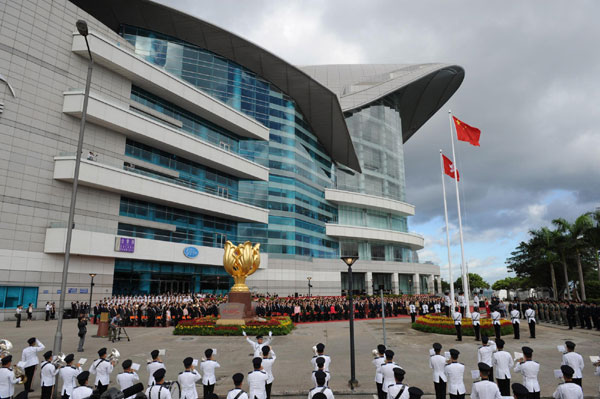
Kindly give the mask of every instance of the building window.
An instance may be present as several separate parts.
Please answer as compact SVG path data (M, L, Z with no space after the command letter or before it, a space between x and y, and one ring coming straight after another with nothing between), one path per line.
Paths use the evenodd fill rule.
M32 303L34 307L37 307L38 287L29 287L7 286L0 286L0 309L12 309L20 305L27 307L29 303Z
M381 261L385 261L385 245L383 244L371 244L371 260Z

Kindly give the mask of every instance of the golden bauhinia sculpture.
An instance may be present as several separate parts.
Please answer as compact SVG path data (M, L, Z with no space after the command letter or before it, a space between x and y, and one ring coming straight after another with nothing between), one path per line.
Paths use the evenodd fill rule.
M260 244L258 243L253 246L250 241L235 246L231 241L226 241L224 248L223 264L225 269L234 279L235 285L231 288L231 292L249 292L249 289L245 283L246 278L257 270L260 265L260 252L259 250Z

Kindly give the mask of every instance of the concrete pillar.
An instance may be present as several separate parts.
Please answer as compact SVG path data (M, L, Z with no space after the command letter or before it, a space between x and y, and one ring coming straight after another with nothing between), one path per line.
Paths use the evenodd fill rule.
M365 275L365 283L367 290L367 294L369 295L373 295L372 276L372 272L366 272Z
M413 276L413 293L419 295L417 294L421 294L420 279L420 275L419 273L415 273Z
M398 273L392 273L392 277L391 278L392 282L392 286L393 294L398 295L399 293L399 282Z

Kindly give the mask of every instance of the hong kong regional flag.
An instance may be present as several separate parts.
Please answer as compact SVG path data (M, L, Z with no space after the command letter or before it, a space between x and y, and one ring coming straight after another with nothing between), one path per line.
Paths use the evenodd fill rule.
M465 141L475 146L480 146L479 142L481 131L477 128L471 126L461 121L453 116L453 119L455 124L457 135L458 140Z
M455 178L455 171L456 173L456 177L459 182L460 180L460 176L458 171L456 170L454 165L452 161L444 155L442 154L444 166L444 173L453 178Z

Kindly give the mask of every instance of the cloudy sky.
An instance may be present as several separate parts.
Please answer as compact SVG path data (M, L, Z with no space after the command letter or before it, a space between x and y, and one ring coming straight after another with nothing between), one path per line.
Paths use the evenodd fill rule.
M462 120L482 130L481 147L477 148L463 142L457 145L458 168L461 174L465 255L470 271L480 273L490 282L506 276L505 259L530 229L546 225L554 218L563 216L569 220L600 205L600 25L596 17L600 14L600 1L569 2L548 0L495 2L467 1L355 1L161 0L166 4L226 28L297 65L355 63L413 63L444 62L462 65L466 71L465 81L453 98L405 144L407 200L417 206L417 216L411 218L410 229L426 236L426 248L420 252L422 260L430 260L442 266L442 276L447 280L448 262L445 241L439 159L439 148L450 154L450 144L447 110L451 109ZM447 184L452 236L452 256L455 278L459 272L460 259L454 185Z

